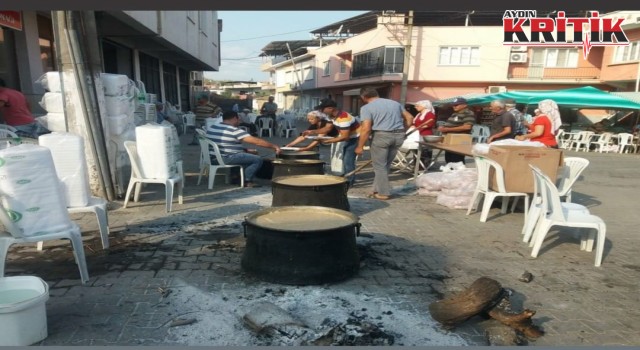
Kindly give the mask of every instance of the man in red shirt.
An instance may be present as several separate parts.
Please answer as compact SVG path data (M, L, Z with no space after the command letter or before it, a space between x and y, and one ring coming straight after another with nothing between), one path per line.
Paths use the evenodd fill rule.
M34 117L32 115L26 98L21 92L6 87L4 80L0 79L0 113L3 122L16 128L20 136L25 136L34 138L38 137L37 131L38 127Z

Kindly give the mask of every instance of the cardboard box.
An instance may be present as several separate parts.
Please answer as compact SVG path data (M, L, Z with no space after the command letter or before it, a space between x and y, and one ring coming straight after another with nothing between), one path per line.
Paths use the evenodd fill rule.
M469 134L446 134L442 142L445 145L471 145L472 143L472 136Z
M529 163L541 169L542 172L555 182L560 168L563 164L563 154L561 150L543 147L519 146L490 146L487 157L495 161L501 165L504 171L505 185L506 191L511 192L518 192L533 193L534 189L534 184L533 175ZM490 189L497 190L495 176L492 172L490 175Z

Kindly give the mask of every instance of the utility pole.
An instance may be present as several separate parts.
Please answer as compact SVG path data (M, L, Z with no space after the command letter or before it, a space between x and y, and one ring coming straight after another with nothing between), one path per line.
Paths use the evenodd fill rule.
M290 57L292 63L293 71L295 75L298 82L298 88L300 95L299 97L300 101L300 108L302 108L302 98L303 100L302 91L303 91L302 84L299 74L296 69L295 62L288 41L286 44ZM294 103L294 108L295 106L295 101ZM303 69L302 67L301 65L301 69ZM302 72L299 73L302 74Z
M403 70L401 90L400 102L403 106L406 102L406 99L408 82L409 66L410 62L411 50L412 30L413 26L413 10L410 10L408 14L408 22L407 27L406 42L404 48L404 57Z

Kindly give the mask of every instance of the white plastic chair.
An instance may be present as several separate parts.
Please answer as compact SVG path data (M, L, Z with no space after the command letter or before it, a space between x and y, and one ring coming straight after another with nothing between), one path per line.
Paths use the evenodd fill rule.
M588 151L588 148L591 138L594 134L594 132L590 131L579 131L578 134L576 138L572 139L572 140L568 148L571 149L575 146L575 150L578 151L583 147L585 148L585 151Z
M484 199L480 222L486 222L487 217L493 202L496 197L507 197L502 202L501 214L506 214L510 197L520 197L524 197L525 201L525 211L524 215L525 223L527 220L527 213L529 198L527 193L513 192L507 192L505 188L504 177L504 169L496 162L487 158L478 156L474 156L474 158L478 174L478 182L468 208L467 215L471 213L472 210L476 211L479 204L479 195L484 194ZM492 167L494 169L496 182L499 191L490 190L490 171ZM514 212L517 202L516 198L512 206L512 212Z
M595 266L597 267L601 265L606 234L606 225L600 217L594 215L571 211L568 212L563 210L559 195L556 187L551 180L536 167L530 165L534 173L539 179L541 185L542 203L543 213L539 218L539 222L534 233L531 241L532 251L531 256L535 258L538 254L546 236L553 226L560 226L578 228L587 228L596 230L597 234L597 243L595 257ZM582 235L581 240L580 250L592 251L595 237L594 231L590 231L586 240Z
M297 131L297 128L294 123L292 119L288 118L285 118L282 122L282 124L279 135L288 138Z
M183 204L183 186L179 183L185 180L178 175L168 178L146 178L142 176L140 162L137 150L137 144L133 141L125 141L124 144L126 150L129 156L131 165L131 176L125 196L123 208L126 208L133 189L135 186L134 202L138 202L142 185L144 183L156 183L165 184L166 190L166 211L171 213L173 196L173 189L176 184L178 184L178 200L179 204Z
M34 232L25 232L12 221L7 214L4 207L0 204L0 221L4 226L8 233L0 232L0 277L4 277L5 263L9 247L14 244L29 243L35 243L40 241L44 241L64 239L69 239L71 242L75 259L79 269L82 283L84 284L89 281L89 277L85 254L81 235L80 228L73 222L69 218L69 224L67 228L63 230L55 232L43 233L34 236L30 236ZM60 203L64 202L62 197Z
M199 175L197 184L199 185L203 174L208 170L208 188L209 190L213 189L214 180L218 169L225 168L229 169L236 167L240 168L240 187L244 187L244 170L242 165L226 165L220 152L218 145L206 137L200 136L198 138L201 149L201 155L204 161L204 164ZM210 146L214 153L218 164L212 164L210 156ZM225 181L229 184L230 172L225 173Z
M531 205L528 210L527 221L526 219L522 230L523 238L523 242L529 243L539 221L540 216L543 214L541 191L542 186L539 182L539 177L535 176L532 170L532 174L534 178L534 190L533 197L531 201ZM561 203L562 210L567 212L572 211L589 214L588 208L579 204L567 202L568 203Z
M407 130L407 135L403 143L400 147L391 165L394 168L398 169L398 171L406 171L414 173L416 161L420 162L420 165L424 170L425 166L417 157L418 149L421 146L417 143L420 141L420 135L419 131L412 131L416 128L412 127Z
M13 138L17 138L20 136L16 134L16 132L10 130L5 128L0 128L0 138L8 138L8 137Z
M557 187L560 195L560 197L566 197L566 202L571 202L572 187L581 174L586 168L590 163L588 159L577 157L565 157L564 160L564 166L561 173L557 183Z
M183 130L183 134L187 134L186 133L189 127L196 128L196 118L195 114L191 113L187 113L182 115Z
M490 129L488 126L484 125L474 124L476 125L473 125L471 134L472 138L472 142L485 143L488 138L490 135Z
M261 138L264 135L264 131L268 131L269 137L273 137L273 120L265 117L266 118L260 118L258 122L258 133Z
M620 133L618 134L617 135L619 148L618 149L619 154L620 153L629 153L627 149L632 148L634 154L637 150L636 146L637 145L633 144L633 134L627 133ZM624 151L626 150L627 152Z
M613 134L608 132L604 132L606 133L598 134L600 135L595 135L590 142L589 146L589 150L593 144L594 148L594 152L598 151L599 153L603 153L603 149L607 154L609 152L611 143L611 139ZM598 136L596 140L595 136Z

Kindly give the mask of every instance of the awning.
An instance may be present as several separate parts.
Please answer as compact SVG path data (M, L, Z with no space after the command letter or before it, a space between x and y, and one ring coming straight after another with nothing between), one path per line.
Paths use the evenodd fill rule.
M343 95L346 96L358 96L360 93L361 88L358 88L354 89L343 91Z
M466 100L475 99L483 99L486 97L495 94L487 93L468 93L470 94L459 95L448 98L435 101L431 104L434 106L439 106L448 104L452 103L454 99L458 97L462 97L466 99Z

